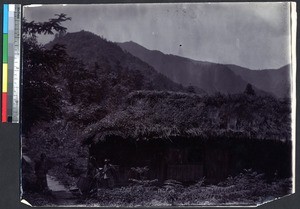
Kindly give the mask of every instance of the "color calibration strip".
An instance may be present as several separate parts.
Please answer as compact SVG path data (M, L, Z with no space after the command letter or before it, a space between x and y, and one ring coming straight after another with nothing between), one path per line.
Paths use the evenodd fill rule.
M4 4L3 7L3 57L2 76L2 122L7 122L8 118L7 107L8 109L8 30L9 12L9 8L8 4Z
M16 4L3 4L3 44L2 77L2 116L1 118L3 123L9 122L19 123L19 99L20 70L20 46L21 16L21 6Z

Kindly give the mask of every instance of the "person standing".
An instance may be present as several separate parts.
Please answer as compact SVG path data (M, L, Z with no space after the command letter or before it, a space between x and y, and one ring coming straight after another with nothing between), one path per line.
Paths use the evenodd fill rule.
M111 188L113 185L113 181L112 177L111 172L112 167L110 163L109 165L109 159L105 159L104 162L103 173L104 187L107 188Z

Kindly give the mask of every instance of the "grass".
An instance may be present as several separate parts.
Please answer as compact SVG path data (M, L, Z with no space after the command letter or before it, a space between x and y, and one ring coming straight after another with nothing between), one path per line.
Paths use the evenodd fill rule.
M246 171L234 177L230 177L226 180L216 185L207 185L204 178L195 184L185 187L179 184L170 184L163 186L156 186L146 183L144 184L139 181L138 183L133 183L127 186L108 189L100 188L96 196L85 198L87 197L79 196L72 201L74 201L73 205L78 204L88 206L96 206L119 207L117 206L129 207L144 206L142 207L153 206L180 206L203 205L216 205L220 206L231 205L244 205L253 206L277 199L291 193L291 189L292 183L290 179L275 179L271 182L266 181L263 174L257 173L251 170L246 170ZM33 192L27 192L22 197L35 206L53 206L59 204L64 203L64 200L58 197L54 198L51 194L40 194ZM67 203L70 204L70 199Z
M109 189L99 189L97 198L91 198L86 201L86 205L103 206L124 206L128 207L139 206L172 206L176 205L180 206L195 205L257 205L286 195L291 192L291 183L290 179L278 179L268 183L265 180L263 175L251 171L247 171L237 176L228 178L227 180L216 185L206 185L204 180L188 187L184 187L179 185L175 186L166 186L160 187L156 186L134 185L119 188Z

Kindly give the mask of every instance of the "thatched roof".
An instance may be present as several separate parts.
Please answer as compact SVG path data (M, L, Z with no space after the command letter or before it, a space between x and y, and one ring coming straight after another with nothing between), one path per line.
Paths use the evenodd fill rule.
M222 137L267 139L286 140L290 139L291 126L290 119L290 107L288 101L280 101L271 97L259 97L242 94L223 96L225 95L205 96L200 96L195 94L191 94L170 92L144 91L137 91L128 95L126 103L123 108L118 111L108 115L98 122L87 127L82 136L83 140L97 143L99 141L106 140L108 136L117 136L126 139L142 140L165 139L172 137L182 137L189 138L196 137L203 138Z

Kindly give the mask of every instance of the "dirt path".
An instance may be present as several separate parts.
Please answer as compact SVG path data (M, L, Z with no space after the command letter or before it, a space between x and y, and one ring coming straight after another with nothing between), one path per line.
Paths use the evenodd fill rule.
M71 206L72 205L76 205L77 200L78 198L71 193L68 188L67 188L55 179L53 176L47 175L47 180L48 186L51 191L52 196L55 198L57 202L55 203L58 205L62 205L66 206L67 205Z

